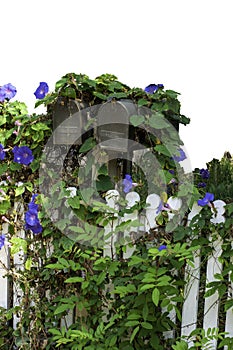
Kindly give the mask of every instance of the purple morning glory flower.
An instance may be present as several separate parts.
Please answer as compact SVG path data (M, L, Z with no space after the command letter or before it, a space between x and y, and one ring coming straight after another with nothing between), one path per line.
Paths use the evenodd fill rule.
M164 88L163 84L151 84L147 86L144 90L146 92L150 94L154 94L160 87L161 89Z
M35 203L35 199L37 196L37 194L33 194L31 201L28 205L29 211L38 211L38 204Z
M203 199L199 199L198 201L198 205L200 206L204 206L207 205L214 200L214 194L207 192L206 191L205 197Z
M202 188L206 187L206 183L204 182L199 182L197 186L200 188Z
M146 92L150 94L151 94L155 93L158 89L158 85L154 84L151 84L147 86L144 90Z
M37 194L33 194L31 201L28 205L28 210L25 214L25 220L26 224L25 225L25 229L29 229L30 230L35 234L41 233L43 229L40 223L40 221L38 217L38 206L35 202L35 198L37 197Z
M37 225L38 221L39 223L38 214L36 210L28 210L25 214L25 220L27 225L32 226Z
M5 99L5 93L3 89L2 88L1 86L0 88L0 102L3 102Z
M2 102L6 99L10 100L11 99L16 95L17 91L15 87L10 83L6 84L0 87L0 102Z
M26 165L29 165L34 159L34 157L31 150L26 146L22 146L20 147L16 146L13 148L14 158L14 162Z
M165 203L161 200L158 208L157 209L156 214L160 213L162 211L170 211L172 209L168 203Z
M5 152L4 147L1 143L0 146L0 160L4 160L5 156Z
M158 248L159 251L166 250L167 248L167 246L165 245L160 245Z
M178 150L180 154L179 156L174 155L172 158L174 161L179 162L185 160L187 158L185 152L184 153L183 149L179 148L181 149Z
M3 246L4 246L5 242L5 238L6 238L4 234L0 235L0 251Z
M123 190L126 194L127 193L132 189L133 184L131 175L127 174L126 173L125 177L122 182L123 186L124 186Z
M39 218L37 221L36 220L34 225L29 225L26 221L25 228L26 229L27 229L31 230L34 234L38 234L42 232L43 229L39 221Z
M207 170L209 169L201 169L200 172L201 177L204 179L208 179L210 175L209 171Z
M48 92L49 90L48 84L45 82L40 82L39 86L34 93L34 95L35 95L37 99L43 99Z

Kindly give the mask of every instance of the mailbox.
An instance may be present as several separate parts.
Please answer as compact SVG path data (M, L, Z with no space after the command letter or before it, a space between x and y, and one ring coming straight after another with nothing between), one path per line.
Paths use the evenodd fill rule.
M97 116L97 133L98 143L101 149L108 151L124 153L128 152L128 141L130 138L132 130L130 126L130 116L137 114L137 109L134 103L130 100L122 100L117 101L113 100L105 103L99 108Z
M81 144L82 140L77 136L82 135L81 129L85 126L87 118L87 113L85 113L85 104L77 101L69 99L65 97L59 97L55 104L52 106L53 114L53 143L57 145L66 145Z

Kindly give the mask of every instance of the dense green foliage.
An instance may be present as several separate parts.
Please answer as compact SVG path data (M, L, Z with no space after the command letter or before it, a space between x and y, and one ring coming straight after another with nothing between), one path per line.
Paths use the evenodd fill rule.
M222 349L224 344L232 346L232 339L223 337L225 311L233 306L233 300L227 298L228 275L233 282L232 248L233 201L232 182L232 160L225 156L221 161L214 160L207 165L210 172L206 188L197 187L201 179L198 168L194 173L194 183L191 174L184 174L180 164L171 157L183 143L175 133L170 134L166 144L161 141L159 131L154 138L149 129L158 126L158 119L162 130L167 128L166 119L177 128L180 123L186 125L190 120L180 113L179 94L171 90L160 89L151 95L139 88L131 88L119 82L116 77L106 74L92 80L85 75L68 74L56 83L55 91L36 103L47 105L48 114L29 116L24 103L6 101L0 104L0 142L6 151L6 156L0 163L1 196L0 205L0 223L2 228L8 223L6 237L11 246L5 245L2 249L10 249L10 265L5 267L11 290L15 287L24 292L16 306L11 299L9 309L0 308L0 349L47 349L98 350L187 349L187 339L180 340L181 311L184 300L184 278L185 266L193 263L193 252L200 249L203 269L213 247L210 234L219 235L224 241L221 259L223 270L221 276L217 276L217 282L210 285L209 294L218 291L221 302L222 318L218 329L205 334L200 323L196 336L195 350L216 336ZM132 213L136 207L129 209L125 206L125 194L119 186L119 208L116 213L98 199L90 203L90 199L95 193L104 200L107 191L114 188L119 179L111 179L107 165L99 167L95 157L91 155L85 157L97 142L94 134L88 134L84 143L71 146L66 156L62 176L56 172L56 166L49 168L48 178L40 177L40 169L47 162L44 158L44 148L52 133L52 117L57 102L69 106L69 101L74 100L86 106L95 106L108 101L130 99L140 107L145 106L153 111L148 118L137 116L130 119L135 134L141 136L140 125L144 125L143 141L146 147L150 147L158 160L164 175L165 183L152 183L155 191L166 205L168 196L179 197L185 204L185 198L191 195L184 212L174 213L174 219L168 222L168 212L163 209L157 219L158 227L142 235L139 239L127 242L121 235L133 225L129 220L114 227L111 233L121 237L116 244L112 244L112 254L106 255L102 245L95 243L103 241L106 227L113 224L117 218ZM213 213L208 205L187 225L187 216L193 204L208 191L214 193L216 199L223 199L226 203L225 222L216 225L209 221ZM39 220L44 230L37 235L27 228L23 237L20 233L25 227L25 218L18 209L22 203L26 212L33 194L38 194L35 201L39 206ZM141 200L136 209L143 213L148 188L145 179L138 168L132 168L132 178L138 185L134 190L140 193ZM27 146L32 150L34 159L28 166L14 161L12 150L16 146ZM85 182L86 176L92 172L94 166L98 169L96 189L86 188L85 199L80 189ZM14 257L22 252L21 269L14 269ZM80 225L73 224L69 219L69 207L80 221ZM52 213L62 207L57 224L51 220ZM40 192L40 185L50 188L50 199ZM174 339L165 339L164 331L174 330ZM169 317L169 311L175 309L177 320L175 324ZM129 247L134 248L132 255L126 258L125 253ZM16 314L18 319L17 327L13 329L13 318ZM70 186L77 189L76 195L71 195ZM95 119L91 118L88 125L95 125ZM13 132L18 124L17 134ZM55 149L62 151L62 145ZM68 228L70 234L64 234ZM163 244L166 248L160 250Z

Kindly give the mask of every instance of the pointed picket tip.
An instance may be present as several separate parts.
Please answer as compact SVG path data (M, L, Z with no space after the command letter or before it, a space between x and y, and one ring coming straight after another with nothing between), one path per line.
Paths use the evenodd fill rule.
M161 202L161 199L159 195L155 194L152 194L148 195L148 196L146 200L146 204L148 204L147 210L148 209L158 209L159 206Z
M116 204L120 197L120 195L118 191L116 190L110 190L108 191L107 192L105 198L108 206L112 208L114 208Z
M176 210L177 211L181 209L182 204L182 200L180 198L174 197L170 197L167 202L168 203L172 210Z
M221 215L225 213L225 207L226 203L222 200L215 200L213 203L215 208L216 208L218 215Z
M140 202L140 195L136 192L129 192L125 197L125 198L127 202L127 208L130 208L135 205L135 204Z
M203 207L199 206L195 201L190 212L188 215L188 221L191 221L195 216L199 214Z
M224 201L220 200L215 200L213 203L215 208L217 212L217 216L212 208L211 211L213 212L212 219L211 217L210 221L215 224L224 223L225 221L225 217L223 215L225 212L225 207L226 203Z

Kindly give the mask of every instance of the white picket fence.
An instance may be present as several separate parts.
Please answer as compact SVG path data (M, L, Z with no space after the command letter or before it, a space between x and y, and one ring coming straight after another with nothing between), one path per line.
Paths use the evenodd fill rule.
M192 268L190 265L186 266L185 279L187 282L184 292L185 299L182 311L182 318L180 336L189 336L190 333L197 328L198 322L198 310L200 291L200 282L201 261L199 251L194 252L194 263ZM138 219L141 223L139 227L133 227L124 232L125 239L129 238L132 232L140 235L140 232L148 232L152 229L156 229L156 216L160 214L158 210L161 200L160 196L156 194L151 194L146 198L147 207L143 215L139 215L137 210L129 214L124 214L124 217L120 219L117 215L105 229L106 235L114 231L117 225L123 221L133 221ZM5 275L10 266L9 246L4 246L0 251L0 307L7 309L10 305L10 302L14 306L18 304L22 296L22 292L16 282L10 292L9 286L9 282ZM219 304L218 292L204 299L204 312L202 325L205 330L216 328L219 326ZM222 242L220 237L213 240L213 253L208 258L205 276L206 280L206 284L215 280L215 274L221 274L222 269L222 265L218 258L220 257L222 250ZM213 215L211 221L216 224L224 221L224 202L217 199L214 203L218 215ZM106 202L109 207L118 210L119 191L111 190L106 194ZM233 311L232 308L226 311L225 326L225 331L228 337L233 337ZM104 252L105 256L111 256L113 259L115 254L114 247L114 242L117 238L111 235L106 241ZM139 194L134 192L130 192L126 195L127 209L132 207L141 200ZM16 270L24 268L24 261L22 252L15 254L13 263ZM171 208L178 212L182 205L181 199L170 197L167 202ZM188 216L188 222L203 209L195 204ZM128 259L134 251L134 247L128 247L123 258ZM217 340L211 340L208 349L217 350ZM233 285L229 278L229 283L228 298L232 299ZM22 206L15 205L19 206L15 208L19 216L23 217ZM65 324L72 324L72 314L66 316ZM176 315L174 309L170 313L170 318L176 323ZM2 233L7 234L8 230L8 224L4 223L2 229ZM166 338L174 337L174 331L164 333ZM24 237L24 233L22 230L18 232L19 237ZM14 323L15 328L18 320L15 315ZM189 348L194 345L190 338L189 344ZM174 214L168 212L170 219Z

